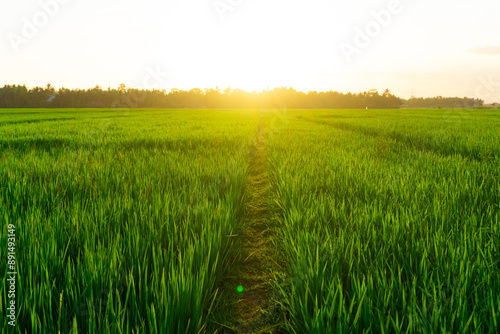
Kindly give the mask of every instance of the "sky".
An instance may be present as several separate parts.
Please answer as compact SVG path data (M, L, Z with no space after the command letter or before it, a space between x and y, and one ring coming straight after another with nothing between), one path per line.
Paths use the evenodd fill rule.
M232 88L255 90L284 86L302 90L357 92L375 89L382 91L388 88L399 97L422 96L452 96L480 98L488 102L500 102L500 32L499 25L500 1L496 0L301 0L18 0L14 1L0 0L0 84L25 84L29 87L51 85L57 88L91 88L96 85L115 88L122 83L129 87L151 89Z

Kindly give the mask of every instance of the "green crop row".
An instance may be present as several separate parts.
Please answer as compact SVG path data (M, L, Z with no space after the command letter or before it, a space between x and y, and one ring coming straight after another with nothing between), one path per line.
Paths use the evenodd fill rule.
M500 134L498 124L500 114L472 114L454 126L437 114L451 111L399 111L290 111L286 130L273 137L269 144L272 188L278 220L277 243L288 269L274 282L281 293L278 301L288 313L287 330L296 333L333 333L374 332L379 333L482 332L497 333L500 327L500 169L498 157ZM436 145L422 148L412 143L427 138L436 131L443 135ZM489 159L475 159L471 152L491 152Z
M248 154L255 141L256 118L250 114L230 114L223 112L203 112L203 117L192 111L78 111L66 110L32 114L29 122L21 122L30 110L19 110L10 115L2 114L0 118L0 221L2 228L1 254L6 254L6 236L8 223L16 225L17 257L17 326L14 330L20 333L68 333L76 329L82 333L198 333L205 328L222 279L233 251L235 225L241 206L243 188L246 178ZM7 261L0 261L0 315L3 328L9 330L6 308L7 292L6 270Z

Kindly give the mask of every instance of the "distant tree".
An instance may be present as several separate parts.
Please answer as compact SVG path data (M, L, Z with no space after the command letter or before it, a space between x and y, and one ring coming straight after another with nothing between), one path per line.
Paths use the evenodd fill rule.
M342 93L334 91L310 91L306 93L298 91L290 87L278 87L257 92L247 92L243 90L227 88L223 90L218 87L214 89L204 89L194 88L188 91L176 88L172 88L168 93L164 90L144 90L129 88L122 84L116 89L109 88L105 91L98 85L88 90L61 88L57 90L49 83L45 87L36 87L29 89L24 85L6 85L0 89L0 107L5 108L54 107L61 108L65 107L76 108L92 107L113 108L146 108L150 107L167 108L201 107L218 108L322 108L382 109L406 107L415 108L428 108L437 106L467 108L483 106L484 100L468 98L444 98L439 96L434 98L412 98L408 100L403 100L393 94L387 89L381 94L375 89L358 93Z
M472 108L482 106L484 102L483 100L464 97L465 98L451 97L446 97L438 96L431 98L411 98L403 102L404 107L413 108Z

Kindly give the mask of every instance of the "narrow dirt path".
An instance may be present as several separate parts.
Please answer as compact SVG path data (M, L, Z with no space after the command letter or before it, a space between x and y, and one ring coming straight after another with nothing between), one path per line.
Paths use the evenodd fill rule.
M272 233L270 228L271 218L271 211L269 207L269 186L267 170L266 147L266 124L265 119L261 117L255 148L250 163L250 177L245 190L245 213L241 223L241 232L242 248L236 280L244 290L239 296L236 321L237 332L242 334L253 333L270 333L275 324L271 323L272 312L271 289L270 283L278 266L272 259L273 253L273 245L271 241Z

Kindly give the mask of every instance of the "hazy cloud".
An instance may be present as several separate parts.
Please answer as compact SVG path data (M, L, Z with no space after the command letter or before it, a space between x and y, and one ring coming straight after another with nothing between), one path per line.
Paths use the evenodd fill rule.
M500 46L482 46L480 47L475 47L468 50L467 51L471 53L481 54L486 55L500 55Z

